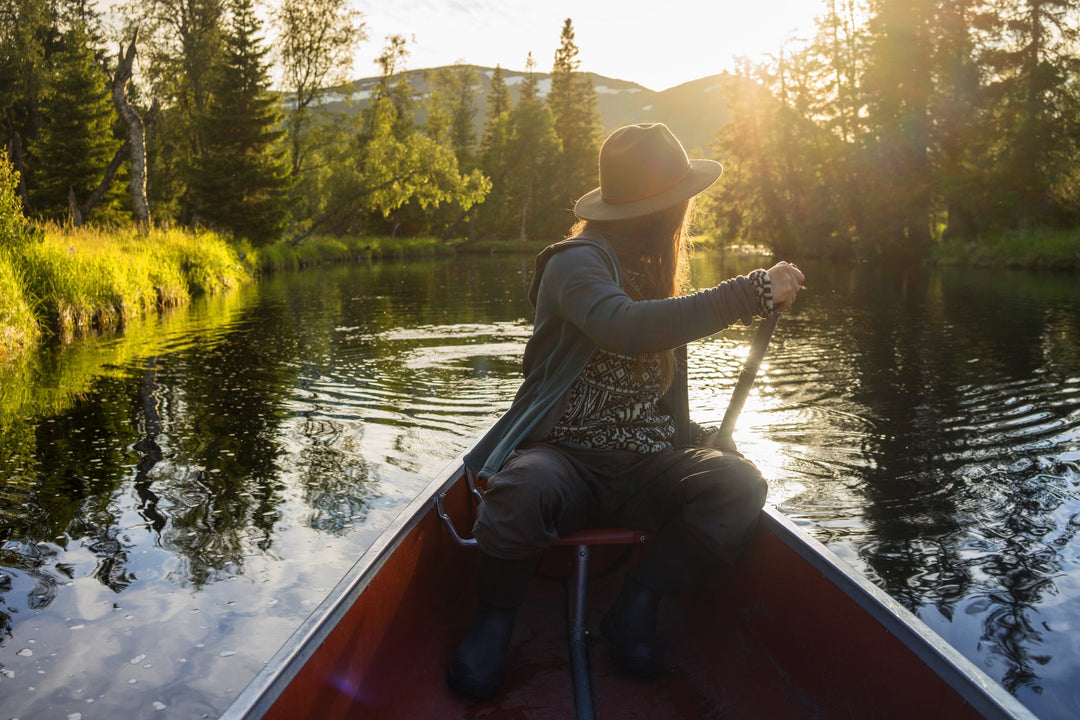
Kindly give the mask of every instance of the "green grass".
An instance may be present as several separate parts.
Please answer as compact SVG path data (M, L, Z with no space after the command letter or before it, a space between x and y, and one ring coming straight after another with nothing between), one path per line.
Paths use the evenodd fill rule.
M69 229L46 225L43 240L14 246L8 250L9 261L22 286L23 296L32 308L39 324L64 340L83 336L92 331L121 328L132 319L165 308L183 304L196 295L217 293L250 280L254 274L223 237L207 232L194 233L175 230L155 230L142 237L133 229Z
M48 224L40 228L40 240L0 245L0 361L33 345L45 331L67 341L99 331L126 327L131 320L189 302L193 296L217 294L253 279L258 273L300 269L309 266L389 258L449 255L455 252L451 245L430 237L386 238L345 238L315 237L298 244L281 243L256 249L242 243L236 245L214 232L155 229L143 237L133 228L67 228Z
M34 344L40 334L40 329L33 305L27 297L25 291L25 280L17 266L11 261L10 252L5 249L0 249L0 362L12 354L17 354Z
M945 265L969 265L981 267L1000 267L1054 270L1080 272L1080 229L1063 230L1033 229L1021 231L1005 231L967 243L943 243L935 247L932 258L934 262Z

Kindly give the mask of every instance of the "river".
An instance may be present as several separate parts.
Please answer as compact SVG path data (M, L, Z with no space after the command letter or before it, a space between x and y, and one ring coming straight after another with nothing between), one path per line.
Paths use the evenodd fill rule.
M215 718L410 499L507 406L519 380L519 362L532 317L525 296L532 258L468 256L449 260L392 261L273 276L251 286L130 327L122 334L42 349L0 372L0 718ZM1080 439L1080 286L1075 277L985 270L884 271L880 268L800 262L809 279L796 307L782 318L735 438L770 481L770 502L886 590L1045 720L1080 716ZM690 346L691 403L695 420L718 424L752 330L740 326ZM693 280L702 287L756 266L747 258L695 258Z

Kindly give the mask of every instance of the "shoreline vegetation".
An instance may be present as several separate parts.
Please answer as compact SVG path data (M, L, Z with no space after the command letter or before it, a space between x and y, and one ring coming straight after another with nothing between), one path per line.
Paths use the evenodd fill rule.
M156 229L143 237L134 226L118 229L68 228L48 224L38 228L37 238L0 246L0 361L17 356L51 337L66 343L99 332L122 331L130 321L188 303L194 296L218 294L257 279L262 274L347 262L368 262L391 258L432 257L458 254L533 253L546 243L447 243L430 237L315 237L295 246L284 241L257 249L212 231ZM1080 272L1080 246L1076 231L1009 233L977 243L938 243L928 262L934 265ZM738 248L720 248L706 237L697 239L698 249L738 252Z
M142 236L134 225L121 229L68 228L47 224L29 233L31 238L12 243L0 243L0 361L17 356L48 338L68 342L96 333L123 330L131 321L189 303L193 297L223 293L256 279L262 274L328 264L453 253L454 249L432 238L312 238L299 246L283 242L255 249L245 242L231 241L221 234L206 230L154 229Z

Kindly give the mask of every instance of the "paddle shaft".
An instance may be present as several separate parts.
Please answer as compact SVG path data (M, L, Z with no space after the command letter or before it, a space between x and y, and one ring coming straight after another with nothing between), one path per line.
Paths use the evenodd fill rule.
M720 427L719 434L724 438L732 437L735 424L757 375L762 360L770 341L779 319L780 313L776 312L767 318L759 325L751 342L749 353L742 368Z

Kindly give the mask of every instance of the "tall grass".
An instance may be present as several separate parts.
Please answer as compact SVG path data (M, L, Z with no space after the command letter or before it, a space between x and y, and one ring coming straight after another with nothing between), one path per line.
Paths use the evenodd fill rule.
M30 241L0 243L0 359L32 345L44 329L66 341L97 331L124 328L130 320L171 307L187 303L193 296L215 294L251 280L261 271L271 272L327 264L393 257L453 254L453 248L433 238L311 238L298 245L282 243L256 249L243 244L234 244L215 232L155 229L143 237L133 228L71 228L45 224Z
M253 270L241 262L235 250L220 236L207 232L194 233L177 230L155 230L142 237L133 229L69 229L46 225L42 241L23 244L12 249L10 260L22 277L25 293L30 299L42 324L63 339L82 336L91 331L122 327L130 320L156 310L185 303L194 295L215 293L251 280Z
M25 349L34 343L40 334L40 330L33 306L24 293L25 281L18 267L11 261L10 254L6 249L0 247L0 361Z

